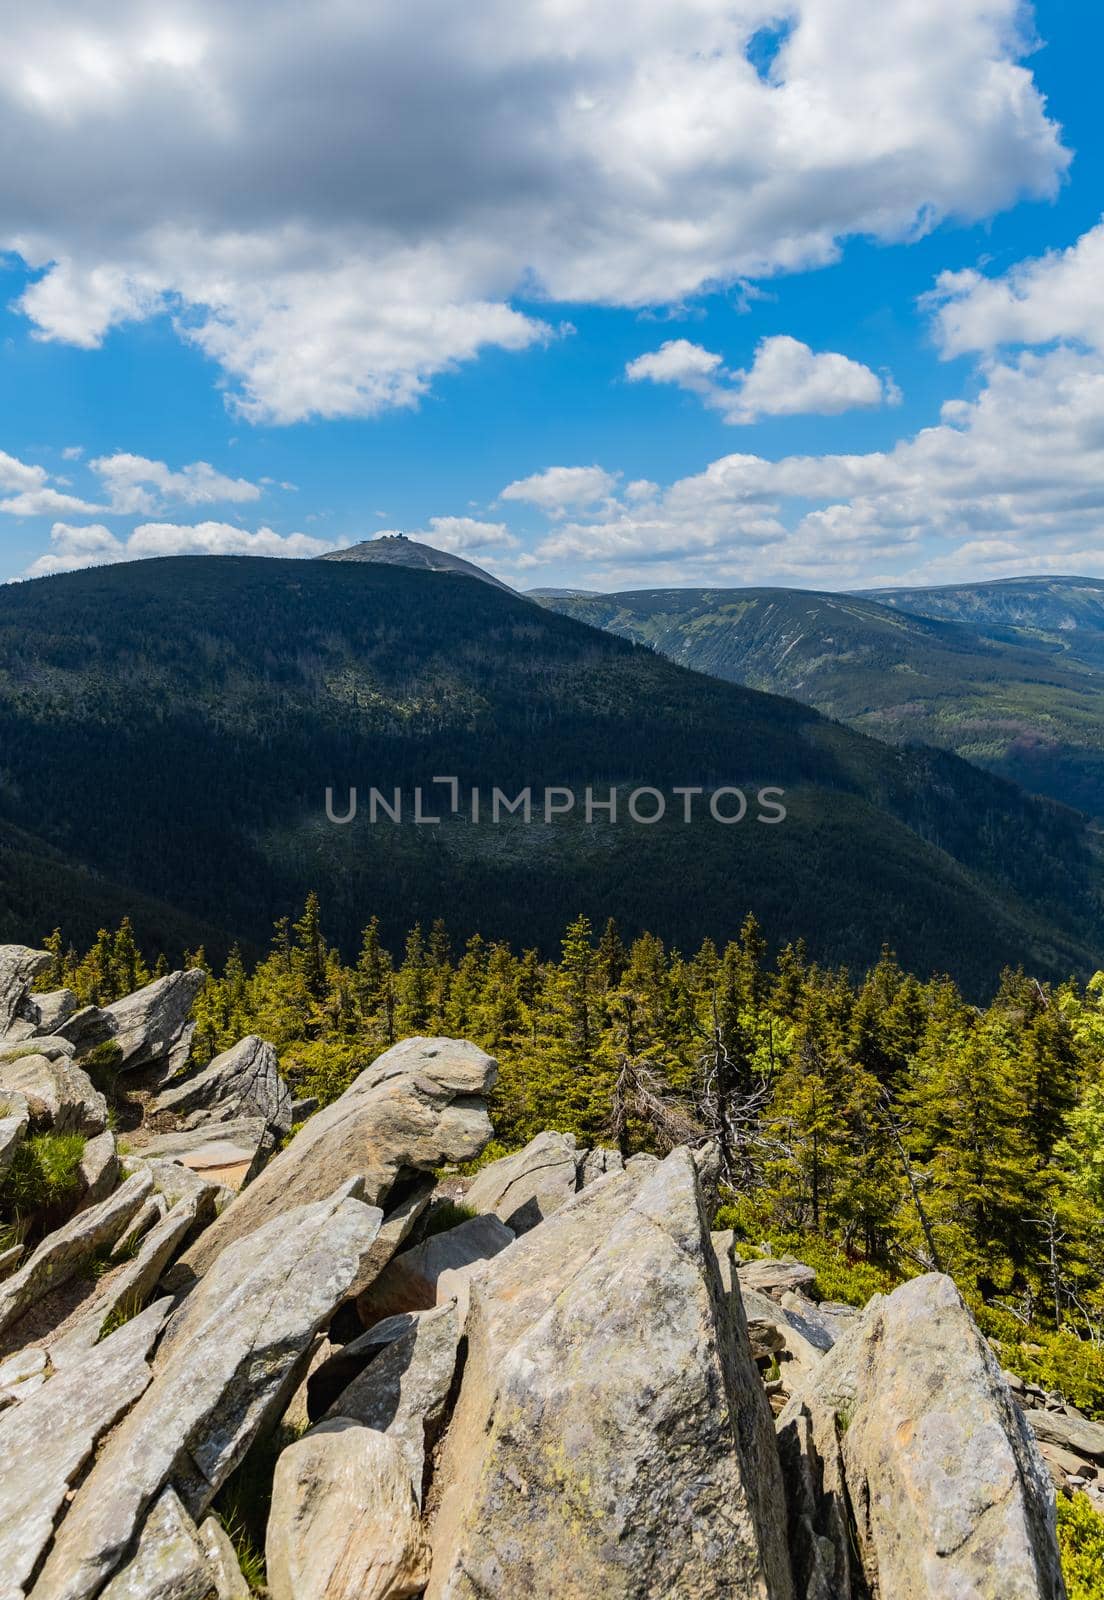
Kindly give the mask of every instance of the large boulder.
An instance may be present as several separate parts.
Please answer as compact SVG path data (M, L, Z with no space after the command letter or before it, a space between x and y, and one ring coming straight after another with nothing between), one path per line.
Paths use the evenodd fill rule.
M24 1053L0 1062L0 1098L19 1093L26 1099L33 1121L46 1125L58 1133L74 1132L92 1136L101 1132L107 1127L108 1111L105 1096L96 1089L85 1071L62 1054L52 1059L45 1055Z
M86 1142L77 1171L80 1188L76 1209L82 1209L97 1204L111 1193L117 1183L120 1171L120 1165L115 1135L109 1129Z
M869 1304L864 1318L835 1344L779 1417L792 1516L809 1518L809 1485L826 1476L836 1487L821 1499L820 1512L837 1518L844 1491L854 1518L854 1535L867 1591L899 1600L940 1600L958 1594L976 1600L1060 1600L1064 1593L1056 1541L1053 1493L1023 1413L1013 1400L997 1364L950 1278L930 1273ZM830 1527L816 1525L814 1508L813 1539L836 1542Z
M75 993L67 987L47 993L31 995L25 1005L38 1034L51 1035L79 1009L79 1000Z
M154 1382L113 1433L78 1490L36 1586L35 1600L92 1600L119 1565L140 1527L144 1512L166 1485L171 1485L192 1517L201 1517L264 1423L279 1416L316 1334L357 1279L362 1258L379 1228L380 1212L352 1195L356 1184L346 1184L324 1200L292 1210L223 1252L216 1266L175 1312L158 1349Z
M0 950L0 1039L9 1033L14 1022L32 1019L24 1014L32 982L50 966L53 958L48 952L17 945L1 945Z
M171 1083L152 1102L150 1109L153 1113L167 1112L178 1118L184 1127L197 1123L257 1117L282 1134L289 1132L292 1125L292 1098L290 1089L280 1074L275 1047L251 1034L231 1048L215 1057L203 1070L179 1083Z
M146 1358L170 1306L167 1299L125 1325L88 1352L86 1359L71 1370L55 1374L19 1403L0 1413L0 1593L18 1598L53 1535L56 1518L102 1437L146 1388L152 1375Z
M99 1252L113 1245L138 1211L153 1186L149 1173L137 1173L102 1202L79 1213L60 1228L47 1236L23 1265L0 1285L0 1332L6 1330L37 1300L88 1268Z
M268 1586L271 1600L409 1600L422 1593L428 1569L428 1551L403 1456L392 1439L345 1417L325 1422L282 1452L277 1463L266 1541Z
M393 1047L367 1068L338 1100L315 1115L186 1252L170 1281L178 1286L206 1272L224 1249L292 1208L319 1199L340 1182L357 1175L363 1178L365 1200L388 1210L393 1189L416 1171L430 1171L447 1161L465 1161L476 1156L493 1134L484 1100L497 1071L495 1061L469 1042L413 1037ZM376 1272L384 1263L376 1259L372 1265Z
M494 1260L473 1287L463 1379L433 1484L440 1501L432 1533L433 1559L426 1600L485 1600L522 1595L633 1597L678 1595L693 1600L730 1600L733 1595L786 1600L792 1591L781 1504L782 1486L769 1407L750 1355L739 1303L722 1292L692 1157L680 1149L659 1165L640 1165L593 1185Z
M410 1249L396 1255L358 1299L357 1308L363 1324L368 1327L387 1317L434 1306L439 1301L438 1283L444 1273L466 1268L477 1262L490 1259L513 1242L514 1234L493 1215L482 1215L465 1221L453 1228L432 1235Z
M580 1186L580 1158L573 1135L547 1130L538 1135L523 1149L486 1166L477 1175L464 1196L465 1204L477 1213L492 1213L515 1233L523 1233L554 1213L574 1196Z
M186 1061L195 1027L188 1020L195 999L207 977L200 968L170 973L128 996L105 1007L86 1007L69 1017L56 1031L75 1045L79 1054L110 1041L117 1047L116 1069L129 1072L156 1068L163 1080L180 1071Z

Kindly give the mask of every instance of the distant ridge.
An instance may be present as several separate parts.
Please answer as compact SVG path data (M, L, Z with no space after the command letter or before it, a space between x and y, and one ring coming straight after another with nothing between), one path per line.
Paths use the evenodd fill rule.
M399 534L381 536L377 538L360 542L346 549L330 553L320 558L329 561L372 562L417 569L445 572L476 578L508 593L515 593L510 587L480 567L462 558Z

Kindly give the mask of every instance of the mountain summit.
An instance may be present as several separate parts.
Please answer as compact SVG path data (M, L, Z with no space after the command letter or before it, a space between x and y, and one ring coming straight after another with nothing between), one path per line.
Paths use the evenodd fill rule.
M495 587L513 593L508 586L480 567L460 557L409 538L401 534L394 534L360 542L346 549L330 553L320 558L329 561L372 562L417 569L444 572L477 578Z

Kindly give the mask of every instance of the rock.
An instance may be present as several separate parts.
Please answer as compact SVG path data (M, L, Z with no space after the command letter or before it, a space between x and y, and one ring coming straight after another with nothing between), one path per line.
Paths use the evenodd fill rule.
M818 1397L798 1396L779 1420L779 1449L786 1489L790 1554L800 1600L858 1600L864 1590L852 1588L852 1531L835 1413Z
M277 1463L266 1543L268 1583L271 1600L410 1600L421 1593L428 1572L427 1550L404 1459L396 1444L386 1436L345 1418L329 1420L283 1451Z
M115 1137L111 1130L106 1130L86 1143L78 1170L81 1189L78 1203L81 1209L97 1204L111 1193L117 1182L120 1170Z
M212 1515L204 1519L197 1530L207 1556L208 1562L215 1577L218 1600L251 1600L251 1591L239 1564L235 1549L225 1529L216 1516Z
M1095 1464L1087 1461L1073 1452L1042 1440L1037 1440L1039 1452L1050 1473L1056 1488L1063 1489L1070 1478L1087 1478L1096 1476L1097 1468Z
M202 1123L190 1129L152 1136L135 1149L138 1158L149 1160L166 1159L180 1163L208 1181L238 1191L258 1170L275 1143L263 1118L254 1117L225 1122L215 1121Z
M50 966L53 958L48 952L17 945L1 945L0 950L0 1039L8 1034L13 1023L23 1019L25 1005L33 980Z
M170 1158L153 1157L149 1158L132 1158L129 1164L136 1170L145 1170L150 1173L155 1191L171 1206L184 1198L194 1198L197 1202L197 1224L205 1227L221 1208L233 1198L233 1191Z
M183 1126L194 1126L196 1122L229 1121L238 1118L261 1117L270 1128L282 1134L289 1132L292 1125L292 1103L290 1090L279 1072L274 1046L251 1034L229 1050L217 1056L198 1074L179 1083L172 1083L156 1097L150 1108L153 1112L168 1112L183 1119Z
M54 1034L30 1035L18 1041L10 1040L0 1043L0 1063L15 1061L27 1055L42 1055L51 1060L64 1059L73 1060L76 1052L71 1042Z
M45 1383L50 1373L48 1355L44 1348L27 1348L0 1362L0 1409L12 1404L21 1403Z
M194 1225L197 1203L194 1198L181 1200L144 1237L136 1255L108 1276L88 1302L81 1307L79 1318L50 1349L51 1358L58 1367L68 1366L101 1338L104 1329L114 1317L136 1315L156 1287L165 1268Z
M316 1114L188 1250L170 1281L175 1286L206 1272L222 1250L290 1208L319 1199L337 1183L356 1175L364 1178L364 1197L369 1203L384 1207L396 1182L416 1171L431 1171L444 1162L473 1159L493 1133L482 1098L492 1085L497 1068L491 1057L467 1042L414 1038L394 1046L364 1071L338 1100ZM371 1263L374 1272L383 1264L377 1260Z
M0 1158L0 1176L6 1171L15 1155L16 1150L27 1133L30 1118L28 1102L22 1094L0 1090Z
M578 1186L581 1190L609 1173L623 1170L624 1162L619 1150L597 1147L583 1153L577 1165L578 1177Z
M473 1289L466 1366L434 1480L439 1505L432 1532L433 1561L425 1600L532 1595L630 1597L678 1595L686 1600L730 1600L737 1595L783 1600L792 1594L783 1520L778 1515L782 1487L770 1411L750 1355L738 1300L722 1292L691 1155L682 1148L661 1164L640 1165L592 1186L492 1261Z
M733 1229L711 1232L711 1241L725 1293L730 1295L732 1291L736 1268L742 1264L742 1259L735 1249L735 1235Z
M292 1121L293 1125L303 1122L317 1111L319 1103L317 1097L293 1098L291 1106Z
M1025 1413L1026 1419L1036 1439L1074 1452L1091 1460L1104 1461L1104 1425L1084 1419L1050 1411L1033 1409Z
M749 1288L777 1299L785 1292L802 1288L815 1282L814 1270L788 1257L775 1258L770 1257L742 1263L737 1270L741 1289Z
M147 1517L134 1555L101 1592L101 1600L219 1600L215 1574L197 1529L171 1488L167 1488L160 1495Z
M925 1600L967 1594L974 1600L1057 1600L1064 1595L1056 1541L1053 1496L1023 1413L1002 1381L1000 1370L950 1279L933 1273L913 1280L868 1305L865 1316L835 1345L778 1419L781 1436L805 1414L809 1447L818 1462L831 1462L838 1444L867 1589L895 1600ZM793 1514L795 1439L785 1446Z
M29 1001L29 1007L34 1013L34 1020L39 1033L45 1035L53 1035L56 1029L69 1019L79 1009L79 1001L75 993L66 987L52 992L32 995Z
M106 1199L79 1213L60 1228L46 1237L22 1267L0 1285L0 1333L8 1328L37 1300L84 1269L98 1251L113 1244L128 1225L150 1192L152 1185L149 1173L137 1173Z
M804 1295L787 1290L782 1294L779 1304L790 1326L817 1350L823 1353L831 1348L844 1329L844 1323L824 1316L817 1304Z
M56 1374L20 1404L0 1413L0 1459L5 1463L0 1479L0 1563L5 1593L19 1594L53 1535L56 1517L101 1437L144 1391L152 1375L145 1359L169 1308L165 1300L103 1341L71 1372Z
M24 1248L23 1243L17 1243L4 1250L0 1250L0 1282L10 1276L17 1266L23 1254Z
M139 1240L168 1212L169 1208L163 1197L155 1192L150 1194L111 1251L111 1260L122 1260L129 1259L135 1251Z
M410 1329L378 1351L371 1361L326 1408L328 1418L345 1417L393 1437L402 1451L417 1503L421 1506L428 1458L441 1433L456 1366L460 1333L455 1305L449 1304L414 1315ZM311 1392L311 1400L325 1399L336 1374L324 1365L316 1375L317 1388Z
M516 1233L523 1233L551 1215L575 1195L579 1186L574 1137L549 1130L537 1135L523 1150L486 1166L478 1173L464 1196L465 1204L478 1213L495 1215Z
M181 1069L186 1061L194 1027L187 1021L194 1001L207 977L199 968L169 974L121 1000L103 1008L87 1007L67 1019L57 1031L75 1044L79 1054L112 1039L120 1052L116 1070L131 1072L156 1067L165 1079Z
M438 1280L443 1272L466 1267L494 1256L512 1242L515 1235L493 1215L482 1215L465 1221L453 1228L431 1236L412 1248L394 1257L357 1301L357 1308L362 1322L367 1328L385 1318L405 1312L427 1309L438 1303Z
M58 1133L73 1132L93 1136L107 1128L108 1112L105 1097L96 1089L83 1069L62 1055L52 1059L40 1054L30 1054L0 1062L0 1096L7 1097L14 1093L22 1094L28 1105L32 1121L45 1124Z
M114 1571L130 1545L145 1508L170 1483L192 1517L199 1518L266 1421L279 1415L295 1382L298 1363L360 1272L360 1262L379 1226L380 1212L352 1197L347 1183L326 1199L275 1217L265 1228L225 1249L214 1268L175 1312L160 1343L153 1383L111 1436L75 1495L37 1584L34 1600L91 1600Z
M823 1335L786 1311L769 1297L747 1288L741 1295L753 1356L758 1360L765 1355L778 1358L786 1367L785 1381L788 1391L816 1368L830 1343L815 1342L809 1335L814 1332L819 1340L823 1340Z

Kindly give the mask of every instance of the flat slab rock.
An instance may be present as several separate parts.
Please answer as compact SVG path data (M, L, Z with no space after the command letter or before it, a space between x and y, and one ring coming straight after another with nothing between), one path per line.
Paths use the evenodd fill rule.
M143 1160L169 1160L181 1164L211 1183L220 1184L236 1191L252 1176L274 1143L271 1132L263 1118L253 1117L224 1122L216 1120L202 1123L194 1127L154 1136L134 1147L133 1154Z
M573 1197L580 1187L580 1158L573 1135L547 1130L537 1135L524 1149L490 1164L479 1171L465 1194L465 1202L474 1212L494 1214L515 1233L524 1233L553 1214Z
M145 1390L152 1376L147 1357L171 1305L165 1299L97 1344L74 1370L52 1375L18 1404L0 1414L0 1574L0 1595L6 1600L18 1598L53 1534L55 1522L71 1487L91 1457L99 1440ZM44 1351L31 1354L45 1364Z
M159 1345L153 1382L109 1438L80 1487L59 1530L35 1590L35 1600L93 1600L130 1551L147 1506L170 1484L193 1519L201 1516L265 1422L281 1414L296 1376L297 1366L358 1275L361 1258L377 1233L382 1214L353 1196L345 1184L324 1201L294 1209L225 1251L210 1274L191 1291L171 1320Z

